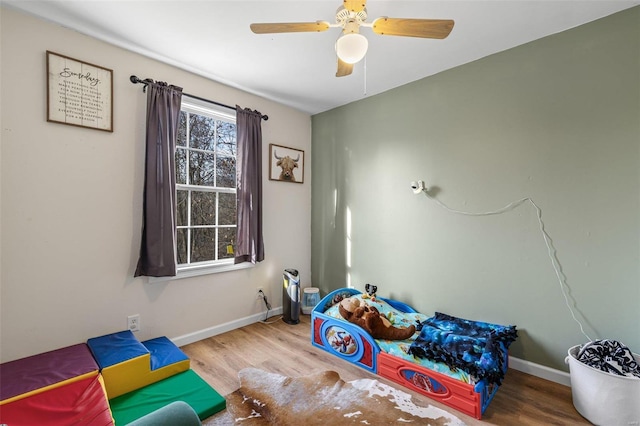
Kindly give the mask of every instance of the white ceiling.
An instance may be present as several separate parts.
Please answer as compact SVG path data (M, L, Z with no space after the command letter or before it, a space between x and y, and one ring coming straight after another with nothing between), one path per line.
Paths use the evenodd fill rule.
M381 16L403 18L454 19L455 25L449 37L441 40L376 35L367 27L360 31L370 40L366 60L355 65L353 75L335 78L336 64L334 45L341 32L337 27L321 33L300 33L257 35L250 31L249 24L255 22L312 22L323 20L333 23L340 0L239 1L149 0L0 0L5 4L135 52L151 57L223 83L313 114L361 99L551 34L560 32L639 4L640 0L621 1L613 0L513 0L491 1L474 0L422 1L367 1L368 23ZM161 79L163 76L137 75L141 78Z

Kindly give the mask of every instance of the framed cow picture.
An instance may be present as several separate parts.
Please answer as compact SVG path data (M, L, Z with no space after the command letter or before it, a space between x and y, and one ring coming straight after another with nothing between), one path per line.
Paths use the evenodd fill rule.
M304 178L304 151L274 144L269 144L269 179L279 181L297 183L303 184Z

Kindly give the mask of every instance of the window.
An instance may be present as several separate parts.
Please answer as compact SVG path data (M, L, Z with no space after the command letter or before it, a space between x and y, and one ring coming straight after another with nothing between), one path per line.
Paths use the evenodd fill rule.
M177 261L178 275L182 272L223 267L233 265L234 252L236 237L236 129L234 112L218 109L212 105L183 96L175 155L176 164L177 242Z

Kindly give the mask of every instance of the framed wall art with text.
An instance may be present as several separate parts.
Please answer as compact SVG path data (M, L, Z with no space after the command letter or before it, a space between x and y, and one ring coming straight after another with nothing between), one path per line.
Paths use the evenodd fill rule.
M47 121L113 132L113 71L109 69L75 59L49 51L47 51Z

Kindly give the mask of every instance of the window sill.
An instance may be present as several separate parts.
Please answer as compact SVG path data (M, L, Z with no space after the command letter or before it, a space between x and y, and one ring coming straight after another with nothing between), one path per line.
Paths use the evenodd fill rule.
M204 265L194 266L178 269L176 276L170 277L149 277L149 284L171 281L192 277L238 270L254 267L255 265L249 262L245 262L238 264L226 263L211 265Z

